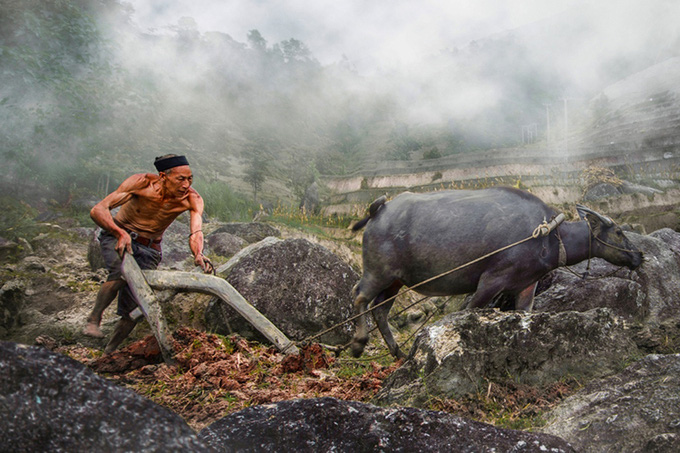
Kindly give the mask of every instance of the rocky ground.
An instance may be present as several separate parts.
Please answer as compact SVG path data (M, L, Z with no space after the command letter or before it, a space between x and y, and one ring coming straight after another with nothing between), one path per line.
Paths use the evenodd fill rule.
M394 363L376 334L370 341L365 361L352 359L344 352L337 357L319 344L298 343L301 356L286 356L268 345L232 333L228 323L223 335L208 332L205 313L214 301L209 295L156 291L173 336L174 364L165 364L147 323L140 324L120 350L106 356L102 352L106 340L85 337L81 331L105 272L96 268L93 249L88 247L94 231L61 217L51 222L34 223L31 230L0 243L0 341L9 355L0 380L8 398L20 399L25 417L9 415L15 433L45 422L58 427L63 408L57 400L51 413L42 405L42 393L61 392L74 416L82 413L82 393L61 378L65 370L88 382L97 380L93 396L125 390L129 401L166 408L165 418L180 417L189 437L217 435L215 442L251 436L254 440L267 433L267 442L280 442L271 414L287 414L285 423L335 435L331 445L341 445L348 435L328 429L331 424L344 423L340 414L360 412L368 428L362 429L348 421L347 432L379 436L371 441L422 441L429 432L405 439L404 432L415 432L429 419L449 428L467 426L476 434L457 433L471 445L489 445L487 430L517 446L533 435L555 435L580 451L676 451L680 444L677 404L679 354L680 234L668 227L649 234L626 233L645 256L644 265L633 271L618 268L598 259L551 273L540 282L532 313L488 309L458 311L465 298L430 300L390 319L409 358L403 363ZM346 231L300 230L273 224L250 225L241 241L233 237L244 225L206 223L208 252L226 280L232 282L255 305L259 295L266 293L267 317L282 326L300 313L318 318L351 308L349 293L359 257L360 239ZM166 235L163 270L195 272L186 243L187 225L179 220ZM101 403L84 406L98 413L97 426L107 423L111 415L102 408L130 411L108 395ZM106 311L102 329L109 336L117 319L113 306ZM296 342L319 330L316 325L296 339L291 328L286 334ZM87 434L75 430L62 438L70 443ZM218 253L234 244L238 259ZM405 306L419 298L409 296L395 305ZM125 442L128 426L120 426L120 442ZM339 418L330 420L327 408L334 407ZM47 375L50 362L63 366ZM142 443L148 438L144 430L137 432ZM279 238L252 243L272 234ZM590 279L579 277L588 267ZM90 441L106 441L93 433ZM303 316L296 321L301 327L307 319ZM388 425L396 430L382 433Z
M151 336L135 342L112 354L102 356L99 350L76 345L56 347L55 351L65 354L88 366L99 374L120 385L131 389L182 416L191 427L198 431L229 414L251 406L294 399L327 396L345 400L368 401L380 388L382 380L394 370L398 364L381 365L374 361L355 367L344 366L315 343L303 349L300 356L284 356L272 348L248 341L237 336L224 337L187 328L182 328L174 333L177 365L166 365L163 361L155 339Z
M376 338L368 349L368 359L354 360L346 353L337 357L315 345L303 349L302 359L287 358L270 347L235 336L221 336L207 333L199 313L208 304L209 296L181 294L177 311L173 312L178 364L170 366L163 363L156 342L145 323L137 328L124 348L106 357L102 352L105 341L84 336L81 331L99 285L106 278L103 270L92 270L88 261L88 244L93 234L93 229L76 227L69 221L61 220L40 226L41 230L17 259L9 259L0 269L0 283L4 312L0 329L0 340L39 345L74 358L99 374L172 410L184 418L196 431L227 415L249 406L292 399L331 396L339 399L369 402L381 388L382 381L399 366L386 352L380 339ZM577 388L576 383L565 383L546 389L517 385L508 386L492 385L477 395L463 398L431 401L430 408L504 426L523 428L540 422L540 414ZM358 246L347 242L347 232L340 231L320 237L301 230L282 228L284 238L304 238L323 245L355 267L359 263ZM102 328L109 335L117 318L112 306L105 313ZM180 256L169 268L192 270L191 261ZM421 320L421 315L410 313L395 322L403 326L413 319ZM213 255L217 265L227 259Z

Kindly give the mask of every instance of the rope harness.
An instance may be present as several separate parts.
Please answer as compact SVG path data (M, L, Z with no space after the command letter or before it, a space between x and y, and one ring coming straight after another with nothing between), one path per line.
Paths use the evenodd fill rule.
M392 301L398 297L409 292L413 291L421 286L460 270L471 265L479 262L501 252L540 237L546 236L565 220L564 214L560 213L549 222L545 220L535 228L531 235L523 239L484 255L474 260L432 277L405 289L393 296L384 300L349 318L343 321L301 341L300 343L308 343L345 324L355 320ZM421 302L430 296L428 296L412 304L408 308ZM560 248L565 249L560 238L560 240ZM566 250L564 254L566 261ZM346 344L343 349L347 346Z
M575 271L565 264L560 266L564 266L566 270L583 280L590 278L592 280L597 280L611 277L620 271L624 266L620 266L613 271L607 274L595 277L590 277L590 268L592 256L592 239L594 239L605 246L621 252L630 253L635 253L634 250L625 249L606 242L598 237L593 235L592 228L589 222L587 222L589 233L589 250L586 271L580 274ZM558 238L560 241L560 245L562 245L561 237L559 239L559 232L557 232Z
M398 297L412 291L426 284L488 258L494 255L534 239L548 236L554 229L558 240L558 267L564 267L571 273L584 280L589 277L592 254L592 238L603 245L622 252L634 253L636 251L621 248L606 242L599 238L594 236L590 223L586 221L589 230L588 259L586 270L583 274L579 274L566 265L567 261L566 249L557 228L565 219L564 213L560 213L549 222L545 220L535 228L531 235L523 239L482 256L474 260L425 280L415 285L406 288L395 295L380 302L353 316L297 343L300 344L308 343L345 324L355 320L392 301ZM399 345L401 347L411 339L432 317L436 312L432 312L410 336ZM431 297L426 295L397 312L396 316ZM611 273L597 277L592 277L593 280L611 277L625 266L620 266ZM339 347L330 348L339 353L351 344L351 342ZM378 328L376 326L368 331L369 334Z

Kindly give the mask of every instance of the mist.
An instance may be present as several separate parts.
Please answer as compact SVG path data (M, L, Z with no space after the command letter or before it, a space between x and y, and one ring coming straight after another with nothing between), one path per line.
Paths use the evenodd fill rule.
M38 186L58 187L64 198L76 190L100 190L103 180L117 182L132 172L152 171L152 157L171 152L186 154L204 181L222 181L244 194L252 189L243 177L250 165L268 168L260 197L295 199L320 174L349 174L377 161L410 159L427 151L442 155L522 145L522 126L534 123L544 139L547 113L553 117L553 132L558 135L563 99L569 99L575 126L591 114L593 101L619 81L680 55L680 4L666 0L578 2L549 1L407 2L283 2L138 0L130 1L70 0L64 13L55 2L2 0L0 113L5 189L27 192Z

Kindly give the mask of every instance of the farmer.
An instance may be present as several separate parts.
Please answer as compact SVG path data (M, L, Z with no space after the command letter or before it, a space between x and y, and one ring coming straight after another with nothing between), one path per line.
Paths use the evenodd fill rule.
M161 260L161 241L164 232L179 214L190 211L190 223L189 246L194 256L194 263L207 273L214 272L213 264L202 254L203 248L202 218L204 203L200 195L191 187L193 176L186 157L170 154L156 158L154 163L159 175L147 173L135 174L128 178L114 191L93 207L90 214L94 222L102 228L99 238L103 257L109 272L108 278L99 290L93 310L89 316L83 333L90 336L104 338L100 325L103 313L118 294L118 306L117 313L121 316L105 349L106 354L114 351L131 332L137 323L130 314L137 306L135 299L122 277L121 268L123 254L128 253L134 257L141 269L155 269ZM121 208L113 218L111 210L117 207Z

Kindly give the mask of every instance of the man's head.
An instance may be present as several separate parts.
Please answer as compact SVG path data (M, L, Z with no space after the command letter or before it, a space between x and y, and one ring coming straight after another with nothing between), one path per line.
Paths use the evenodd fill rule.
M154 165L159 173L160 178L165 188L168 195L179 197L186 195L193 181L193 176L187 160L185 156L180 156L173 154L169 154L155 158Z

